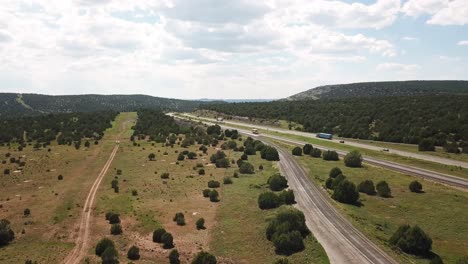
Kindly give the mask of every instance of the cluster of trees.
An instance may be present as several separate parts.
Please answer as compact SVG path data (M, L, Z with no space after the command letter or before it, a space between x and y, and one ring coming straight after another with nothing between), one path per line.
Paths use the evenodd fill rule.
M202 192L203 196L210 199L211 202L218 202L219 200L219 193L214 189L212 190L208 189L204 189Z
M168 232L163 228L162 227L157 229L153 232L153 242L157 243L161 243L164 249L170 249L174 247L173 238L172 234Z
M367 98L334 99L330 100L278 101L259 103L227 103L203 105L202 108L219 112L229 115L292 121L302 124L306 132L321 132L332 133L342 137L414 144L418 144L424 139L433 139L435 145L444 146L453 142L468 152L468 112L467 95L452 96L444 95L435 96Z
M290 205L295 203L295 198L293 190L283 190L288 187L287 179L279 174L275 174L270 176L267 182L269 187L272 192L265 192L260 194L258 198L258 204L260 209L271 209L276 208L284 204L286 205ZM278 191L280 193L274 193Z
M112 212L108 212L107 214L106 212L105 218L109 223L111 226L110 233L113 235L118 235L122 234L122 228L120 224L120 215L116 213Z
M244 141L244 148L245 146L244 153L247 155L256 155L256 151L260 151L261 157L263 159L270 161L279 161L279 154L276 148L273 147L268 145L263 144L262 142L258 140L254 140L253 138L249 137Z
M102 238L97 244L95 248L95 254L100 257L101 257L102 261L102 263L111 264L117 264L119 263L118 258L118 253L115 247L115 245L113 241L107 238Z
M0 118L0 143L18 142L23 149L27 144L26 143L36 142L35 148L45 147L52 141L57 140L58 144L66 144L70 145L74 144L78 149L81 144L81 141L86 138L96 141L101 139L106 129L111 127L111 122L116 118L117 112L98 112L94 113L80 113L58 114L52 114L32 116L22 116L13 118L7 117ZM90 146L90 142L86 140L88 147Z
M166 142L167 137L172 134L178 134L182 130L173 118L164 114L163 112L154 110L141 110L137 112L138 116L137 123L131 128L134 130L133 137L138 136L136 137L142 138L149 135L150 140L160 143ZM174 142L178 138L174 137Z
M273 242L277 253L281 254L290 255L296 252L298 252L304 249L304 244L303 240L310 232L306 226L304 214L300 211L292 207L284 208L278 212L276 216L271 220L266 230L267 239Z
M404 252L411 254L423 256L428 256L431 250L432 246L432 240L419 226L401 225L398 229L392 236L389 241L390 244L399 248Z

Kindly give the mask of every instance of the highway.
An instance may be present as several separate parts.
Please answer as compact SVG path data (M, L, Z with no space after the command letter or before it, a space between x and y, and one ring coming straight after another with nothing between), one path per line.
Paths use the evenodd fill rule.
M468 190L468 179L466 179L446 174L423 169L420 168L393 162L377 159L372 157L364 156L363 161L368 164L381 167L403 173L409 175L419 177L436 182L455 187L465 190ZM291 144L302 146L308 142L293 140L279 136L268 134L262 134L261 136L265 138L273 139ZM244 134L253 135L249 130L241 129L224 124L217 124L226 129L235 129ZM315 144L313 146L322 150L334 150L341 156L345 156L348 152L331 148L325 147ZM178 117L174 115L170 114L170 115L176 118L187 119L190 117ZM204 121L203 123L210 125L215 124L212 122Z
M294 190L297 206L305 215L307 225L314 235L324 248L329 258L331 263L370 264L391 264L398 263L394 260L360 232L334 208L327 194L312 182L308 176L308 174L290 153L290 152L270 142L263 140L267 144L275 146L279 150L280 160L279 164L282 174L286 176L288 180L289 188Z
M468 162L461 161L449 159L448 158L438 157L420 153L416 153L389 148L388 153L396 154L401 156L414 158L427 161L466 168L468 168ZM255 128L269 131L270 132L276 132L281 133L302 136L321 140L331 141L324 139L317 138L315 133L311 133L305 132L272 127L253 124L241 122L237 122L226 120L222 123L234 125L243 126L247 128ZM345 140L345 142L341 144L377 151L382 151L382 147L375 146L368 144ZM207 121L213 121L209 119L184 113L185 116L196 119L201 119ZM340 139L333 139L332 142L339 143Z

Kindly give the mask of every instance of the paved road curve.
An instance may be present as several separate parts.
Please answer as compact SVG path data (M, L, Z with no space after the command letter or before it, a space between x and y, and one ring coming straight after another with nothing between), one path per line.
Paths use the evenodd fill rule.
M391 264L398 263L389 256L353 226L351 223L341 216L331 204L325 192L318 187L309 179L308 174L298 163L296 159L286 150L282 149L281 147L275 146L279 150L280 158L280 167L283 174L287 177L290 188L294 190L297 203L300 210L303 211L306 218L307 225L314 235L324 248L329 258L331 263L370 264ZM266 142L267 144L274 145L270 142Z

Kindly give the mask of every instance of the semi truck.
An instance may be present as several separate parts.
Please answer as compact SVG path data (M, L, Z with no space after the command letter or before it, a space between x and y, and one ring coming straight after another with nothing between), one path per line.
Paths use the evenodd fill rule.
M332 140L333 136L332 134L326 133L318 133L316 136L316 137L326 139Z

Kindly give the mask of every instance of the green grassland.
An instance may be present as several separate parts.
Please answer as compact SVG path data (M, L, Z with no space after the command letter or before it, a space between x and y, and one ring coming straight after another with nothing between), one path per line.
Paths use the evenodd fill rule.
M399 258L401 262L414 263L428 263L429 261L391 250L387 242L389 238L401 224L419 225L433 238L433 251L442 257L445 263L453 263L459 258L467 254L468 240L468 193L439 184L379 168L366 165L362 168L351 168L345 167L343 161L325 161L319 158L312 158L308 156L303 156L298 158L303 165L309 172L310 178L323 187L331 168L338 167L342 170L347 179L357 184L364 180L370 179L376 184L382 180L387 181L392 191L392 198L385 198L360 194L361 207L336 202L332 200L333 204L370 238L374 240ZM423 185L424 193L411 193L408 188L409 182L419 180Z

